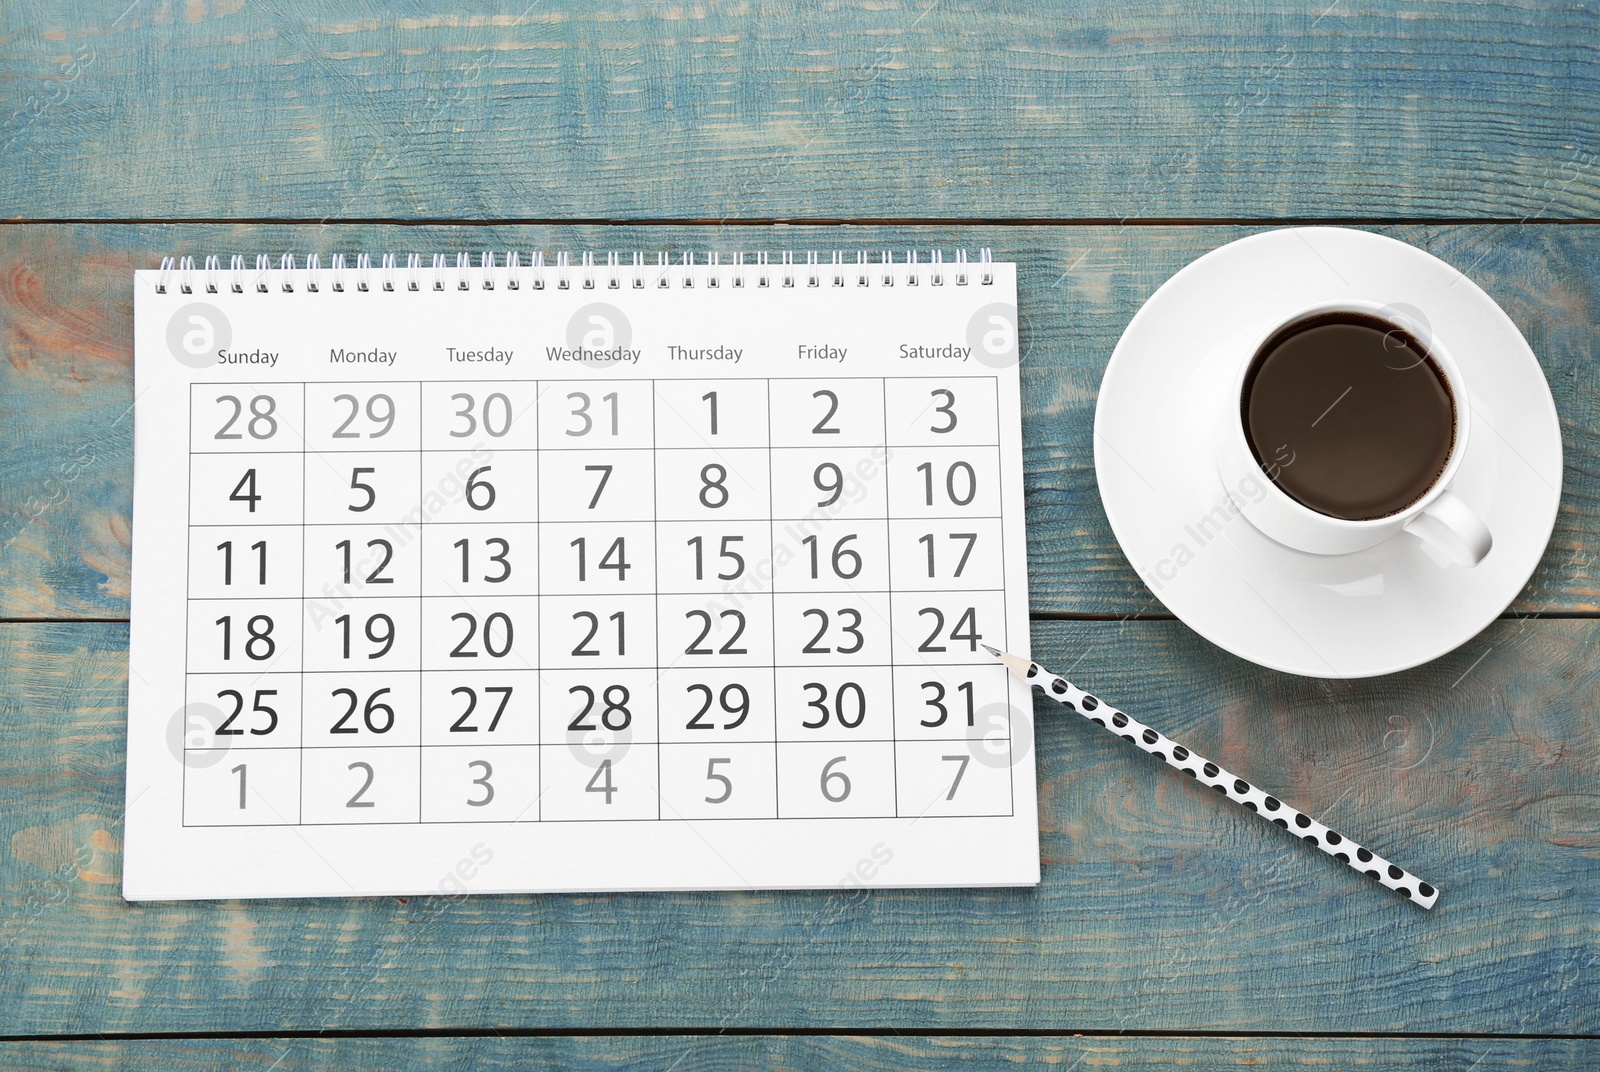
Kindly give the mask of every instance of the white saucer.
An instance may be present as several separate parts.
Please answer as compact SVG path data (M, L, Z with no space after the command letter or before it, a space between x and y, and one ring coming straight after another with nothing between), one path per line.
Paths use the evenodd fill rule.
M1405 670L1453 650L1484 628L1517 596L1540 560L1555 524L1562 476L1562 447L1555 405L1540 366L1519 331L1489 296L1455 269L1419 249L1374 233L1316 226L1255 234L1208 253L1172 276L1140 309L1120 339L1101 384L1095 419L1095 464L1101 495L1111 526L1131 564L1172 613L1206 638L1238 656L1274 669L1313 677L1358 678ZM1363 553L1326 557L1302 553L1273 542L1232 510L1214 464L1212 443L1225 385L1249 334L1309 303L1344 297L1401 307L1441 339L1463 372L1473 416L1472 434L1453 488L1486 522L1495 540L1489 556L1473 570L1445 564L1421 541L1405 533Z

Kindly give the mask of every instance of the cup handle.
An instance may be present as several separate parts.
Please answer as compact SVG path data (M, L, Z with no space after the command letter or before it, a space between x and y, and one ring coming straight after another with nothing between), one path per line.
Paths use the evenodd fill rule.
M1451 491L1445 490L1423 511L1406 524L1405 530L1435 547L1456 564L1467 568L1476 567L1490 551L1493 541L1490 531L1476 513Z

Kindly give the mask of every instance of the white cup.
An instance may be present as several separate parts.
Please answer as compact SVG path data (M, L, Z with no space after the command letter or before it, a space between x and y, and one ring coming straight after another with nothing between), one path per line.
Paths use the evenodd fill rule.
M1431 545L1453 563L1469 568L1480 563L1492 547L1492 534L1475 512L1449 488L1463 458L1469 434L1471 406L1459 368L1437 336L1418 331L1393 309L1372 302L1348 299L1311 305L1277 321L1251 337L1226 392L1223 412L1219 416L1215 448L1216 466L1229 495L1244 516L1268 537L1288 547L1319 555L1340 555L1366 550L1405 531ZM1448 460L1432 486L1415 502L1395 514L1368 520L1347 520L1323 514L1305 506L1281 490L1251 450L1243 424L1243 394L1246 378L1261 348L1282 329L1307 318L1335 312L1349 312L1375 318L1419 339L1445 378L1455 403L1455 434Z

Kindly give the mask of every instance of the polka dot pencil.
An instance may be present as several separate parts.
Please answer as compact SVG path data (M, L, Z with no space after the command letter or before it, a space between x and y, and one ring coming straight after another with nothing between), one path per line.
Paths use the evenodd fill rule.
M1013 674L1092 722L1116 734L1183 773L1208 786L1267 821L1285 829L1424 908L1432 908L1438 899L1438 889L1353 841L1192 751L1028 660L984 645L985 649L1002 661Z

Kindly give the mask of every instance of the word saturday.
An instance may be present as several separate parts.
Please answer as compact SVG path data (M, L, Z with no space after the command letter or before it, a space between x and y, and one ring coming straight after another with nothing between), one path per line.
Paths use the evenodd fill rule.
M963 347L952 344L939 347L899 344L899 355L900 359L950 359L964 361L969 360L971 353L971 347Z

